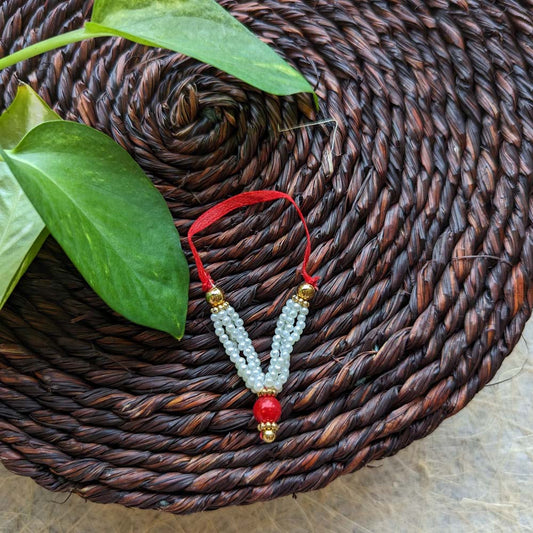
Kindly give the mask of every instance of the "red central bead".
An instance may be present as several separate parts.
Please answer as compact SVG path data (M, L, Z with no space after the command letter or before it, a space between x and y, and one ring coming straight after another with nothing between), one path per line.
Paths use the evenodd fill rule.
M273 396L261 396L256 401L253 408L253 414L258 423L271 422L277 422L281 416L281 403Z

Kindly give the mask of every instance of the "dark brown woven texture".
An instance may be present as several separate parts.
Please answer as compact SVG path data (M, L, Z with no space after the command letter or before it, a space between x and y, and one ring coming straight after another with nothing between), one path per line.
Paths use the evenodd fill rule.
M7 468L52 490L72 491L92 500L182 513L252 502L318 488L372 460L388 456L434 430L442 420L460 410L488 382L517 341L531 310L533 258L533 30L531 1L381 2L263 0L259 2L226 0L222 4L296 66L318 90L321 111L315 115L310 97L270 97L189 58L112 39L74 45L1 72L2 108L12 100L18 79L28 81L64 118L82 121L107 133L132 153L163 193L184 236L192 220L217 201L244 190L276 188L294 195L308 218L315 250L311 259L323 281L305 333L294 352L291 375L281 397L283 416L278 440L270 446L260 442L251 414L254 397L245 389L214 335L194 270L186 338L182 342L135 325L112 313L91 291L54 242L49 241L0 315L0 457ZM238 212L198 240L206 264L239 311L265 363L278 312L298 281L295 270L302 258L305 238L295 212L283 201ZM0 8L2 54L82 24L91 4L80 0L7 0ZM278 130L329 116L339 122L335 139L332 124L282 133Z

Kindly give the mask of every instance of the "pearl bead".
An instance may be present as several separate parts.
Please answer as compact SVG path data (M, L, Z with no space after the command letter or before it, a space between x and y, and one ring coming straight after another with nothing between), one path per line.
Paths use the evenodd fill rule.
M294 343L299 341L306 324L306 316L309 312L308 308L289 298L285 304L277 321L271 345L270 358L267 373L263 372L259 358L244 326L244 322L233 307L229 306L216 313L211 313L211 319L214 325L215 333L220 340L230 360L234 363L238 376L242 378L248 388L255 393L261 393L265 387L280 392L289 375L290 358Z
M243 351L244 356L249 357L253 356L254 354L254 350L251 348L249 347L245 347Z

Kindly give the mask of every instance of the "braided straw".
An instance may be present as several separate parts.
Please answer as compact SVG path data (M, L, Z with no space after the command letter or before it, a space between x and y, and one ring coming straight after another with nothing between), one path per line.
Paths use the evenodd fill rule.
M290 378L281 396L283 415L277 442L267 446L258 439L251 411L254 399L234 372L212 329L194 269L186 337L181 342L135 325L111 312L92 292L51 238L0 314L0 457L7 468L53 490L72 491L94 501L183 513L263 500L318 488L372 460L388 456L434 430L442 420L460 410L490 380L519 337L531 310L533 257L533 29L531 0L392 2L309 0L226 0L221 3L298 68L317 89L321 110L315 114L310 96L280 98L263 94L208 66L167 51L150 49L121 40L101 39L70 46L0 72L3 109L13 100L18 80L28 81L65 119L78 120L104 131L132 153L164 195L183 237L194 219L215 203L243 190L276 189L295 197L309 224L314 248L310 264L320 265L321 285L301 341L295 347ZM207 265L242 317L265 363L275 320L296 282L296 271L305 246L305 236L294 210L282 201L232 214L196 239ZM90 12L90 3L79 0L8 0L0 4L1 54L55 34L79 27ZM337 135L332 124L279 132L306 122L328 118L338 121Z

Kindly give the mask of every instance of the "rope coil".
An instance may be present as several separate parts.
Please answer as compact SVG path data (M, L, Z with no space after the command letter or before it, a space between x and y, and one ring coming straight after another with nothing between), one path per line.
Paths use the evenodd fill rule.
M247 190L280 190L305 199L301 206L313 235L313 261L321 265L321 296L291 357L291 373L283 393L283 434L267 449L258 441L251 415L254 396L243 388L208 324L202 295L192 290L186 335L180 342L117 317L91 291L54 242L49 240L0 313L0 458L8 470L31 477L50 490L72 491L90 500L184 513L259 501L318 488L377 459L391 455L434 430L447 417L457 413L491 379L520 336L533 302L533 27L530 4L510 0L457 2L281 1L221 0L221 4L286 58L316 87L321 106L318 115L308 94L284 98L265 95L212 68L185 57L115 39L90 40L0 71L2 109L13 99L19 79L28 82L64 118L83 122L108 134L129 151L150 176L167 201L181 236L212 203ZM300 224L288 231L294 213L275 201L241 222L222 220L204 234L210 241L201 254L214 279L221 279L238 303L260 359L264 360L285 293L294 286L294 267L300 259L303 234ZM90 13L91 2L80 0L8 0L0 4L2 53L80 26ZM328 116L338 123L335 139L329 126L293 127Z

